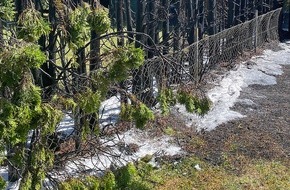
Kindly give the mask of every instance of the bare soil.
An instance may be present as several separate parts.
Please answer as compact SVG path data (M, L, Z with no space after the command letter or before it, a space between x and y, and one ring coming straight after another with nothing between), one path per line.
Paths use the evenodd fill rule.
M240 99L251 99L255 104L250 104L240 101L236 103L233 109L234 110L246 115L246 117L241 119L228 122L219 126L214 130L209 132L204 132L198 135L201 138L206 142L206 146L203 148L208 150L210 154L205 157L208 159L217 162L215 155L230 151L228 146L230 140L231 142L230 152L237 152L251 158L260 159L288 159L290 155L290 66L284 66L284 74L280 76L277 76L277 84L268 86L254 85L244 89L241 93Z

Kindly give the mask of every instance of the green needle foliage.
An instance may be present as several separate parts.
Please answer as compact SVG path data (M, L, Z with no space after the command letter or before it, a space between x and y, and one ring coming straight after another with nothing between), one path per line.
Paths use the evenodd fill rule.
M182 91L179 91L178 94L177 98L179 103L185 105L187 111L191 113L196 113L202 115L206 114L209 111L210 107L210 100L206 98L201 98L194 96L193 97L190 93Z
M68 30L67 28L68 34L68 39L71 50L72 49L76 50L81 47L85 45L85 43L89 40L90 34L90 30L89 25L87 21L87 18L90 12L90 10L87 5L83 7L79 6L73 10L70 11L68 17L69 17Z
M0 64L1 68L0 75L0 81L2 81L2 86L1 84L0 89L6 87L6 86L11 87L15 87L15 85L19 85L20 81L30 72L29 68L37 68L46 61L46 55L40 50L39 46L38 46L34 44L27 44L20 47L12 48L7 50L7 51L0 52ZM29 81L29 76L28 78L26 77Z
M89 23L91 30L95 31L97 34L101 34L107 32L111 25L111 21L110 20L108 11L102 8L97 8L90 13L87 18L87 22Z
M27 8L29 9L24 10L20 16L19 17L18 24L20 25L21 29L19 30L18 37L25 40L29 42L35 42L43 35L48 35L51 29L50 27L50 23L42 17L41 13L38 11L32 8Z
M116 184L115 175L114 176L113 172L109 171L104 175L101 185L104 188L102 189L109 190L114 190L116 188Z
M0 18L6 20L10 20L10 21L14 19L15 12L14 7L14 0L1 0L0 3Z
M176 104L177 103L179 103L185 106L187 111L191 113L196 113L200 115L204 115L205 114L209 111L210 107L211 104L209 99L205 97L199 98L201 97L194 96L189 92L182 91L180 90L176 92L175 92L171 89L167 88L169 89L163 89L159 95L158 98L159 103L163 114L166 115L170 112L170 107Z
M108 170L103 176L99 177L90 176L70 179L63 182L59 185L59 189L62 190L80 189L85 190L120 190L124 189L141 190L147 190L154 189L154 183L159 183L163 180L161 177L154 174L154 168L149 164L139 161L137 164L129 163L127 165L117 169L114 173Z
M162 112L162 114L167 115L170 111L170 106L172 106L176 104L177 103L177 99L173 91L174 90L169 89L165 89L161 91L158 97L158 100L160 104Z
M127 79L129 73L132 69L136 69L143 65L144 61L144 53L140 48L136 48L131 45L120 48L122 47L115 49L112 54L114 56L110 60L111 63L109 67L109 77L111 81L120 82L126 79Z
M135 106L134 105L135 109L132 115L134 119L136 122L136 127L141 129L144 128L144 127L147 122L147 121L154 120L154 114L152 110L148 108L145 104L141 103L140 104Z
M21 186L22 189L41 189L41 181L43 180L48 169L52 167L53 161L53 153L48 148L46 144L46 137L54 132L55 128L62 118L62 112L54 108L49 103L43 103L41 97L41 89L33 84L33 80L31 74L30 69L34 68L38 68L45 62L46 58L45 54L41 52L38 46L33 44L19 43L20 47L14 47L3 50L0 54L0 64L1 68L0 73L0 91L4 95L0 97L0 141L3 142L1 149L3 149L8 145L16 148L13 156L9 159L15 167L24 168L22 177ZM42 132L37 136L39 142L31 146L29 155L25 150L25 146L28 135L32 130L37 130Z
M97 34L101 34L107 32L109 29L111 25L110 19L108 13L109 12L102 8L98 8L92 11L89 5L83 2L83 6L79 6L75 8L76 9L70 11L68 16L69 20L67 31L68 33L68 39L70 46L70 48L75 50L85 45L89 39L91 30L96 32Z
M139 103L133 104L122 104L121 106L121 110L120 117L122 121L135 121L136 127L140 129L144 129L144 127L148 121L153 120L154 120L154 112L144 104L140 102Z
M0 178L0 189L5 189L6 187L6 182L1 176Z
M117 182L119 188L124 189L133 185L135 180L137 179L138 175L137 170L133 163L128 163L127 166L125 166L119 169L117 172L116 178Z
M101 95L98 91L94 92L91 89L87 88L87 90L81 94L79 94L78 99L77 101L79 106L85 113L89 114L94 113L99 109L101 102Z
M136 48L130 45L119 48L112 51L111 53L105 61L104 65L107 65L107 70L101 71L94 73L94 87L99 90L100 97L98 98L104 99L108 91L108 86L115 84L116 82L120 82L128 78L131 70L139 68L144 62L144 53L140 48ZM137 128L143 128L148 120L154 120L154 115L153 111L144 104L138 100L137 101L135 96L130 96L131 100L136 103L129 105L131 104L122 105L121 118L124 120L128 120L130 121L135 120Z
M60 187L58 188L61 190L94 190L94 188L91 188L82 181L83 180L77 179L72 179L70 180L69 180L65 182L61 183ZM96 181L98 180L96 179L95 179Z

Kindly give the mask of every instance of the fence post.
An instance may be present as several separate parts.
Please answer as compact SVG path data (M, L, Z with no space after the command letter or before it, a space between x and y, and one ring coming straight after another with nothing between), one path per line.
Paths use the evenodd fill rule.
M194 75L195 80L196 84L199 80L198 81L199 73L199 37L198 22L196 22L195 29L195 39L196 43L194 44L196 44L195 53L195 62Z
M267 40L268 42L272 40L276 40L275 39L274 35L271 34L272 32L271 22L274 14L275 14L275 11L271 11L269 18L267 21Z
M255 43L254 41L255 52L256 52L258 44L258 23L259 25L258 20L258 10L255 10Z

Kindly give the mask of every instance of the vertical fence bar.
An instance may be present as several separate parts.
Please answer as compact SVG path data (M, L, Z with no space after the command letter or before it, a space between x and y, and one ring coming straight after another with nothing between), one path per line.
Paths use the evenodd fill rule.
M267 21L267 40L269 41L274 40L274 39L271 34L272 30L271 23L273 16L275 12L273 10L269 17Z
M195 83L198 83L199 79L198 81L199 73L199 37L198 37L199 35L198 22L196 22L195 29L195 39L196 43L194 44L196 44L195 53L195 62L194 75Z
M255 10L255 43L254 41L255 52L256 52L258 44L258 23L259 25L258 20L258 10Z

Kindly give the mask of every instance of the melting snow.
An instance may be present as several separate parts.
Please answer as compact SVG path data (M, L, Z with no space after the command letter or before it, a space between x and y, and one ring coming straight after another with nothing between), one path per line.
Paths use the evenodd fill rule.
M238 66L235 71L231 71L225 75L223 79L219 83L219 85L208 91L207 95L213 104L211 109L208 114L203 117L200 117L194 114L187 113L185 107L181 105L178 105L172 110L177 114L181 115L185 120L188 126L196 125L198 130L204 129L207 130L213 130L219 125L228 121L244 117L247 117L231 109L237 101L241 101L239 99L240 93L242 89L254 84L263 85L276 85L276 75L280 75L283 73L282 69L282 65L290 64L290 44L286 43L281 43L280 46L284 49L276 52L269 50L265 50L262 56L254 57L249 61L243 63ZM248 100L244 100L253 104L254 102ZM252 65L247 65L249 63Z
M126 163L135 161L147 155L175 155L182 152L181 148L171 142L173 139L167 136L153 137L149 137L144 131L136 129L132 129L118 136L116 136L106 143L103 144L108 146L116 144L128 146L128 145L133 144L137 145L139 147L137 152L133 153L129 153L125 150L119 147L114 146L114 148L110 150L110 153L120 156L116 160L109 158L105 155L98 155L98 156L86 159L81 159L77 161L70 162L67 166L67 170L70 173L77 173L81 170L85 171L89 171L93 169L99 170L103 170L113 165L116 166L121 166L126 164ZM103 139L103 141L107 141L109 139ZM151 163L154 164L154 162Z
M119 94L116 96L114 96L102 102L100 108L99 113L100 111L100 122L101 122L103 126L116 123L121 110L120 109L121 105L120 100L120 96Z

